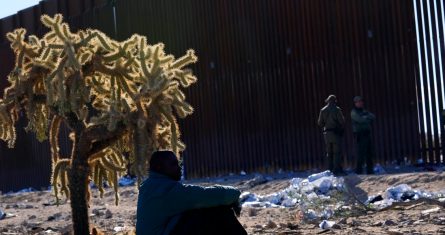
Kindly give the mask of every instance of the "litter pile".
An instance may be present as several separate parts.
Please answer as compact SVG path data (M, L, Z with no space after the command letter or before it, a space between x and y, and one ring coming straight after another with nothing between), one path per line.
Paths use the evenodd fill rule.
M406 183L387 188L383 194L370 196L366 202L367 205L371 205L377 209L382 209L392 205L395 202L404 202L421 199L421 198L434 199L441 201L445 201L445 189L439 192L431 192L420 190L413 189L408 185Z
M263 196L248 192L241 193L240 200L243 207L276 208L293 207L298 204L302 210L306 219L331 218L335 211L344 206L344 204L335 199L336 195L344 193L345 191L344 179L340 177L336 177L329 171L325 171L320 173L311 175L306 178L294 178L290 180L290 186L281 191Z
M260 207L264 208L275 207L293 207L304 199L314 200L315 199L328 199L333 191L344 191L344 179L336 177L329 171L319 173L311 175L307 178L294 178L290 180L290 186L287 188L278 192L262 196L247 192L241 194L240 201L244 207Z
M0 220L4 219L6 217L6 213L4 213L1 209L0 212Z
M356 201L350 201L351 195L346 186L342 177L336 177L329 171L325 171L320 173L311 175L306 178L294 178L290 180L290 184L287 188L271 194L263 195L247 192L242 193L240 197L240 201L243 207L268 208L282 208L298 206L305 220L317 220L322 219L326 220L342 213L350 211L357 205ZM445 203L445 189L439 192L434 193L421 190L415 190L406 184L400 184L386 189L383 194L369 197L365 204L376 209L382 209L392 205L392 203L409 201L423 198L434 199ZM324 223L322 227L330 227L330 223Z

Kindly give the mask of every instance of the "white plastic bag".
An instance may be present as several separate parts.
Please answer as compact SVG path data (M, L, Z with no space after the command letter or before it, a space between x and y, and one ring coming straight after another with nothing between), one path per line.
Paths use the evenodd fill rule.
M334 221L323 220L319 225L320 228L323 229L328 229L333 228L331 227L336 224L335 223Z
M326 177L333 176L332 172L328 170L323 172L322 172L308 176L308 178L307 178L309 182L312 182L323 177Z

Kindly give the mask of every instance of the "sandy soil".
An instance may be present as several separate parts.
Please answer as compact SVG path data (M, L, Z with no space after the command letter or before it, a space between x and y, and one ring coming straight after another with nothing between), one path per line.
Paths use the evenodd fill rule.
M441 208L435 212L423 213L425 210L434 209L439 206L427 203L406 207L402 207L380 212L366 212L349 217L348 216L333 218L339 226L330 230L323 230L318 227L319 220L313 223L301 221L299 208L247 208L243 210L239 219L250 234L316 234L320 233L333 234L445 234L445 210ZM0 209L16 216L0 220L0 234L8 235L19 234L69 234L71 223L70 206L66 200L62 200L58 207L55 203L55 197L48 191L42 191L15 195L0 195ZM92 223L106 234L133 234L134 229L137 197L137 189L133 187L121 187L120 192L120 201L119 206L114 205L114 193L108 189L103 200L98 197L98 192L94 190L90 208ZM376 194L383 191L390 186L405 183L417 189L422 189L432 191L440 191L445 189L445 172L422 172L420 173L411 173L365 176L350 175L345 177L345 181L360 199L366 199L368 195ZM207 185L215 183L236 186L242 190L262 194L272 193L287 187L289 179L297 175L290 175L282 174L270 176L269 182L252 187L248 183L252 176L212 179L206 179L190 182L196 184ZM122 227L125 232L114 232L115 227Z

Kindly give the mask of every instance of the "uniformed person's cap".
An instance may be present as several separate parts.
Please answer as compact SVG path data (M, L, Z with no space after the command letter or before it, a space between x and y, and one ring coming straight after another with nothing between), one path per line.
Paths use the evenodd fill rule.
M329 95L327 99L324 101L327 103L334 101L338 100L337 99L335 95Z
M355 96L353 99L353 102L356 103L360 101L363 101L363 97L359 96Z

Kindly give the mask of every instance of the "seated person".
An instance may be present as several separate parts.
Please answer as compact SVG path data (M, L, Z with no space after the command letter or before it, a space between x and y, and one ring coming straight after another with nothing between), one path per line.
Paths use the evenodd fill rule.
M149 177L142 183L139 192L137 208L137 218L136 231L138 235L159 235L163 234L176 235L174 234L183 235L187 234L200 235L212 234L243 235L247 234L245 230L236 218L234 210L239 213L239 202L240 191L232 187L221 186L205 187L190 185L186 185L179 182L181 177L181 169L177 158L173 152L169 151L157 151L151 156Z

